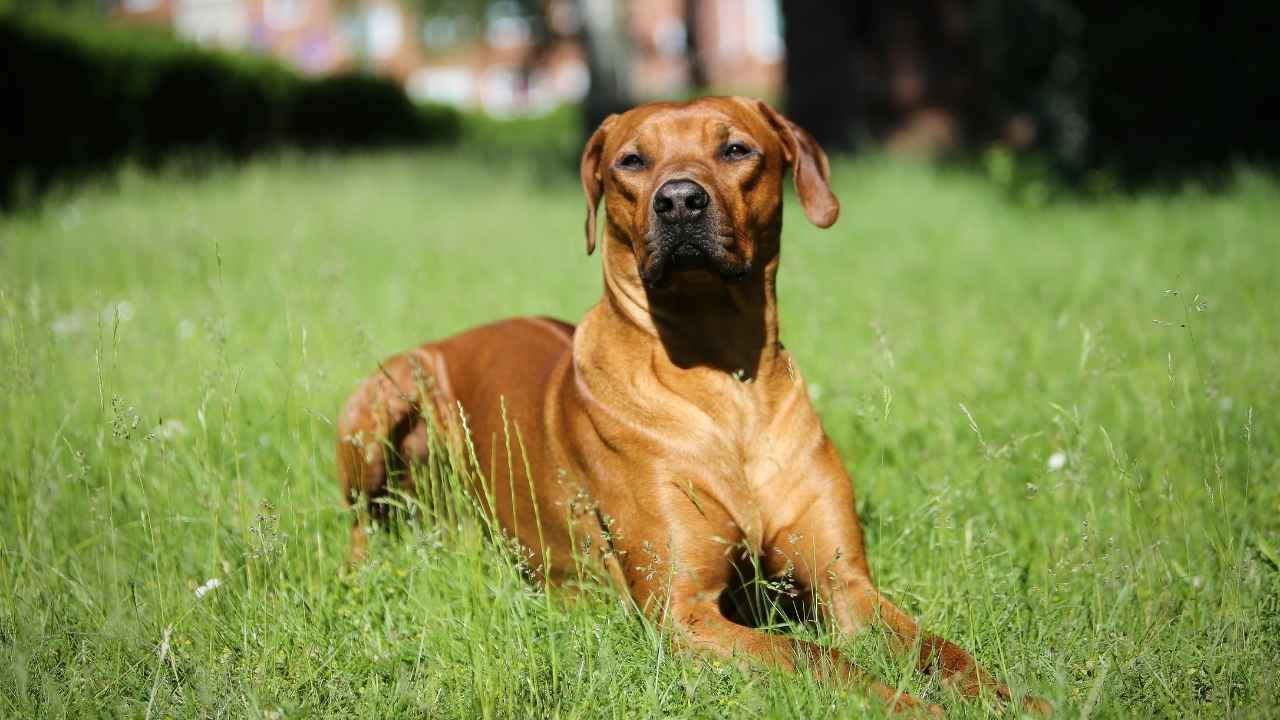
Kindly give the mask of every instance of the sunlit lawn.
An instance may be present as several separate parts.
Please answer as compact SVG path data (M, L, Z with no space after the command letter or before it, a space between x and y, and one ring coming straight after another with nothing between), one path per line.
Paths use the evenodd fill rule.
M467 520L459 527L426 523L397 538L377 537L371 565L340 577L348 524L333 477L332 420L343 398L379 358L419 341L511 314L551 314L575 321L600 295L599 259L583 255L582 201L573 176L442 152L324 159L276 158L198 178L137 176L51 200L42 211L0 219L0 717L847 717L875 711L858 695L802 677L749 672L683 655L602 591L572 599L528 585ZM780 285L784 340L804 369L826 426L853 472L877 582L928 625L966 646L1015 686L1049 697L1062 717L1265 717L1280 714L1280 406L1280 186L1248 173L1226 194L1183 193L1023 207L975 175L869 160L834 167L843 216L834 230L818 231L789 209ZM847 648L874 672L967 718L994 711L952 700L936 684L901 671L873 637Z

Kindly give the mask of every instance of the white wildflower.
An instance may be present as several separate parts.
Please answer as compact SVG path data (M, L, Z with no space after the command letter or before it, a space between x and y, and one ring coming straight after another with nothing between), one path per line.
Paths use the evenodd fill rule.
M197 588L194 592L197 600L202 599L207 594L221 585L221 580L215 577L209 579L202 585Z
M110 303L103 309L102 315L104 322L109 326L116 322L117 317L121 323L130 321L134 317L135 311L134 305L128 299Z
M62 337L72 335L78 333L82 327L82 319L78 312L57 317L51 324L51 330L57 336Z
M1067 456L1065 452L1059 450L1050 455L1047 461L1047 467L1050 472L1056 472L1064 468L1067 462Z
M184 423L175 419L168 419L158 427L158 433L164 440L171 440L188 434L188 430Z

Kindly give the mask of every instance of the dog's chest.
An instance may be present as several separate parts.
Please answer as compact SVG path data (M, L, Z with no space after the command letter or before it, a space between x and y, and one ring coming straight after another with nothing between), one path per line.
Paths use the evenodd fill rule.
M786 492L787 468L794 465L797 449L793 433L787 431L788 425L805 416L796 405L804 386L797 384L795 388L765 388L749 378L731 377L719 390L713 420L720 438L708 450L720 457L706 457L708 467L721 470L710 479L710 489L730 515L749 547L756 551L760 550L768 523L769 508L776 505Z

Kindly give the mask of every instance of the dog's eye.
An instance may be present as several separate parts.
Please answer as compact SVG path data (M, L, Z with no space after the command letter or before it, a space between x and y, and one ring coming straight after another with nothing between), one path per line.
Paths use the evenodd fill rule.
M635 153L628 153L620 158L617 164L620 167L628 169L642 169L645 165L645 161L641 156Z
M752 154L752 150L747 146L741 143L730 143L724 147L722 153L725 158L733 160L744 158Z

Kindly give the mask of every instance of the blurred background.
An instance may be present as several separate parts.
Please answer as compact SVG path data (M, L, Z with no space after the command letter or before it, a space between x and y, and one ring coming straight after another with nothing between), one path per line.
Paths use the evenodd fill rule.
M126 157L155 163L193 152L242 157L269 146L336 147L471 140L482 148L536 150L537 158L570 165L580 139L605 115L645 100L715 93L749 94L774 102L835 151L880 150L978 162L1005 184L1095 189L1221 177L1233 164L1270 165L1280 157L1278 132L1280 51L1273 38L1279 13L1272 2L1197 3L1193 2L1103 3L1080 0L933 0L845 2L810 0L69 0L5 0L0 11L0 96L11 111L4 113L0 202L19 205L62 178L88 173Z

